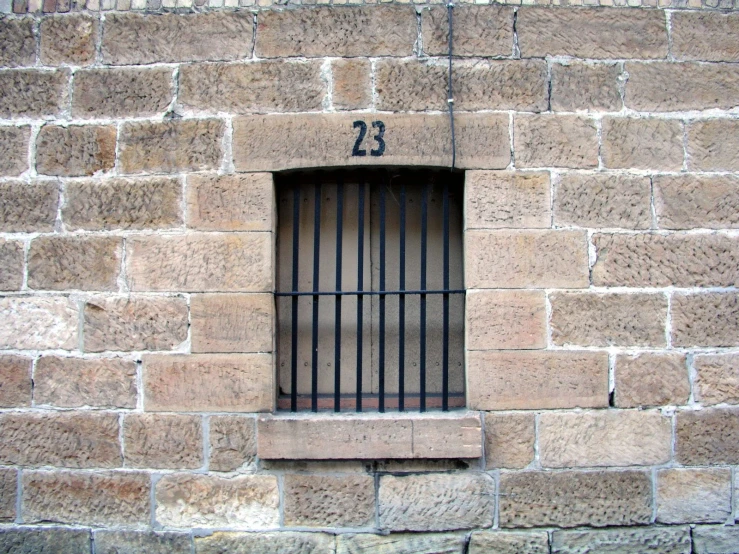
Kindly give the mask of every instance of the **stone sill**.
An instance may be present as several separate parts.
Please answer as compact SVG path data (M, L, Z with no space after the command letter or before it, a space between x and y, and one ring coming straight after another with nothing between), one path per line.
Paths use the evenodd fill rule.
M271 415L258 417L257 426L257 455L262 459L300 460L375 459L471 459L482 457L482 427L479 413L463 411L457 413L407 414L341 414Z

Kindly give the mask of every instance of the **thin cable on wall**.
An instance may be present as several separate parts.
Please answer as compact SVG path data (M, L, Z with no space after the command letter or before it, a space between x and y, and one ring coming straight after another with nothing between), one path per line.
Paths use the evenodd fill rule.
M451 169L455 169L456 159L456 146L454 122L454 110L453 87L452 67L453 45L453 11L454 5L451 1L447 4L448 16L448 96L447 100L450 119L452 150L452 160Z

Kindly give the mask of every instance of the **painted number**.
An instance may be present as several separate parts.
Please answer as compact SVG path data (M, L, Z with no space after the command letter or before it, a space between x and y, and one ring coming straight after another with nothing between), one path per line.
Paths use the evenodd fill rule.
M384 142L385 125L383 121L372 121L372 127L377 130L377 134L373 138L377 143L377 149L370 149L370 155L374 157L378 157L383 155L385 151L385 140ZM361 148L360 148L365 138L367 131L367 125L364 121L358 120L353 122L353 129L359 129L359 133L352 149L352 156L366 156L366 150Z

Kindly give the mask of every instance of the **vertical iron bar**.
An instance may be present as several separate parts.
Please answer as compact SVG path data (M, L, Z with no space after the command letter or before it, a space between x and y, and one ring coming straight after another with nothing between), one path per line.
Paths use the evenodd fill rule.
M340 412L341 371L341 303L342 297L338 294L335 298L335 329L334 394L334 412ZM339 177L337 181L337 220L336 243L336 291L342 291L342 244L343 222L343 178Z
M314 211L314 236L313 259L313 292L319 292L320 241L320 222L321 200L321 182L315 184ZM318 321L319 295L313 295L313 308L312 347L312 395L311 406L313 412L317 412L318 405Z
M449 381L449 293L443 293L443 359L442 382L442 411L448 411ZM444 290L449 290L449 190L448 181L445 180L443 188L443 263L444 267L443 284Z
M386 224L385 191L386 184L384 179L380 186L380 280L379 285L380 289L379 302L379 389L378 408L381 413L385 411L384 401L385 403L385 304L386 296L382 293L386 290L385 279L385 248L386 244L385 229Z
M399 296L399 367L398 407L399 411L404 411L404 380L405 332L405 296L402 292ZM406 193L405 184L402 182L400 193L400 243L399 248L400 252L399 285L399 291L405 291L405 265L406 231Z
M360 294L357 297L357 360L356 393L356 408L357 412L362 412L362 367L363 313L363 304L364 296ZM364 182L360 182L358 194L358 261L357 265L358 277L358 281L357 291L363 291L364 233L364 215L365 187Z
M297 385L298 327L298 296L292 296L292 316L291 320L292 324L291 337L291 411L297 411ZM293 189L293 219L292 223L293 227L292 245L293 249L292 256L292 291L297 293L298 287L299 242L300 189L299 185L296 183Z
M426 412L426 294L422 293L420 299L420 412ZM427 285L426 281L427 265L427 231L428 209L428 196L429 184L427 183L423 186L422 199L421 242L421 262L420 285L420 290L426 290Z

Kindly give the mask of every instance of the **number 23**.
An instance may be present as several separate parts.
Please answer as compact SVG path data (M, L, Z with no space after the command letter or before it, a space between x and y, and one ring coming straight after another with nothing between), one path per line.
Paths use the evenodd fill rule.
M378 133L372 138L377 142L378 148L370 150L370 155L375 157L382 156L385 150L385 142L384 140L385 124L380 120L372 122L372 127L378 129ZM359 128L359 134L354 144L352 152L352 156L366 156L366 149L359 149L366 135L367 129L367 125L364 121L358 120L353 122L353 128L355 129Z

